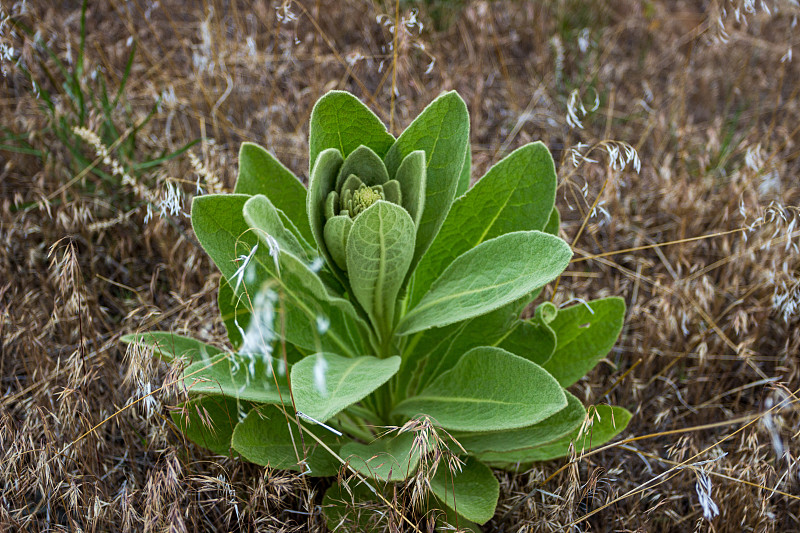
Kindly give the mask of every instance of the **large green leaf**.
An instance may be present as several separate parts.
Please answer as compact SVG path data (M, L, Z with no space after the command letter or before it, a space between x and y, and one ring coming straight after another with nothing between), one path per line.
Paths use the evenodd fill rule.
M572 385L592 369L611 349L619 336L624 322L625 310L625 301L617 296L574 305L560 310L554 320L549 324L557 335L557 347L551 358L544 366L565 388Z
M499 344L500 347L540 365L544 365L551 358L556 346L556 335L550 326L533 320L519 321L513 325Z
M226 455L230 453L232 433L240 418L244 417L251 408L250 404L246 402L240 402L232 398L216 396L204 396L189 401L181 405L179 410L173 411L171 415L174 422L187 438L196 444L217 454Z
M219 354L207 360L197 360L184 369L182 378L187 389L192 394L219 395L259 403L290 403L291 399L285 370L282 360L275 360L265 355Z
M262 194L268 197L273 205L285 213L292 220L299 231L306 240L313 242L313 238L306 213L306 189L297 177L277 160L273 155L263 148L253 143L246 142L241 145L239 153L239 172L234 191L238 194L254 195Z
M503 452L535 447L550 442L571 432L583 422L587 411L576 397L565 391L567 400L566 407L538 423L533 425L517 429L503 431L487 432L453 433L453 437L471 454L480 457L487 452Z
M420 413L431 416L440 427L455 431L493 431L518 428L532 425L558 412L567 405L565 394L556 381L539 366L527 360L496 347L477 347L464 354L453 368L443 373L418 395L401 402L395 408L394 412L412 417Z
M404 480L414 473L420 458L419 449L414 446L415 436L413 432L407 432L399 435L385 436L367 444L350 442L342 446L340 453L341 458L349 462L350 466L367 478L376 479L384 482L388 481L395 482Z
M353 358L346 358L330 353L320 353L306 358L292 366L291 380L296 409L320 422L324 422L352 404L361 400L386 382L397 372L401 358L394 356L384 359L368 356Z
M555 167L550 153L542 143L538 142L517 149L495 165L463 196L455 201L437 236L415 270L411 300L412 305L419 301L428 290L435 279L460 255L485 241L510 232L544 229L553 209L556 185Z
M358 315L350 302L341 298L330 295L320 278L302 261L289 254L280 254L280 277L276 279L276 290L281 294L281 309L285 314L285 328L282 332L287 342L296 345L308 352L329 351L355 356L370 353L369 337L370 333L368 326Z
M414 263L416 263L432 242L447 215L456 192L469 142L469 118L466 105L457 93L449 92L440 96L428 105L398 138L386 154L385 161L390 176L394 176L404 159L415 150L423 150L426 154L426 183L424 209L419 225L415 248Z
M475 458L468 457L460 472L451 472L444 464L440 464L435 475L430 482L430 487L435 496L449 508L469 520L482 524L491 519L494 514L499 496L499 483L490 469Z
M341 91L330 91L318 100L311 113L309 137L309 169L313 169L317 159L321 152L329 148L336 148L344 158L361 145L367 146L383 158L394 142L394 137L387 131L385 126L376 115L352 94Z
M311 171L309 187L307 198L307 211L310 227L317 247L336 276L343 280L345 278L342 272L335 264L326 246L324 236L325 212L325 203L329 193L334 190L337 175L344 160L342 155L336 148L328 148L320 153Z
M443 372L452 368L467 351L478 346L497 346L512 329L514 323L518 321L521 305L516 301L486 314L439 328L433 328L416 333L406 346L396 388L396 400L402 400L425 388L434 379Z
M327 220L324 227L324 237L326 246L331 257L337 267L344 271L347 269L346 260L346 247L348 238L353 225L353 221L349 215L337 215Z
M481 459L491 465L506 469L513 468L519 463L526 464L558 458L568 455L570 442L574 442L575 450L579 453L605 444L622 432L629 422L632 416L630 412L623 408L616 406L599 405L593 411L593 425L584 433L579 435L580 427L567 435L553 441L534 448L529 448L504 452L487 452L480 455Z
M143 347L152 349L155 356L168 363L180 358L188 364L195 360L214 356L223 350L197 340L168 332L153 331L144 333L125 335L119 340L127 344L136 344Z
M238 259L242 256L247 256L259 240L255 232L251 231L243 215L243 206L251 196L238 194L196 196L193 201L191 215L194 232L203 247L225 278L231 280L239 267ZM255 255L262 258L261 264L268 265L274 264L268 253L267 247L260 245ZM264 268L254 261L251 266L254 270L254 279L263 280L269 276Z
M308 351L334 351L356 356L367 353L368 333L367 325L357 315L351 303L341 298L331 296L319 277L307 264L290 253L278 253L279 270L275 265L275 258L269 254L269 246L259 242L256 231L251 230L244 218L243 209L250 197L245 195L207 195L194 199L192 210L192 219L196 235L226 279L248 293L239 304L248 308L259 303L259 295L267 288L277 293L285 327L282 331L286 341ZM242 255L250 257L247 269L243 273L235 271L240 268ZM320 331L320 322L329 325L325 331ZM256 309L261 317L266 309ZM270 283L268 287L261 286L266 282Z
M308 260L306 250L294 234L284 226L280 212L266 196L258 194L252 197L243 205L243 215L245 220L251 228L255 230L262 243L268 247L275 244L268 241L271 237L279 246L281 251L291 253L299 259Z
M357 216L350 231L346 249L347 267L353 293L379 330L387 335L394 318L394 311L397 304L397 297L413 255L414 236L415 230L414 223L406 210L399 206L385 201L378 201Z
M306 471L299 462L304 461L310 470L309 475L316 477L326 477L337 474L340 465L337 459L306 432L311 432L318 437L336 453L339 447L336 435L317 425L301 429L295 420L287 418L285 414L275 407L264 406L251 410L243 421L236 426L232 439L232 447L244 457L253 463L278 469Z
M425 198L424 194L426 185L426 173L425 152L420 149L409 154L401 163L394 177L400 185L402 194L402 199L401 203L414 221L416 227L418 226L424 211L424 204Z
M454 260L431 286L430 290L415 307L410 310L398 325L397 333L408 334L431 327L438 327L484 314L525 296L555 278L567 265L571 256L571 250L565 242L558 238L538 231L525 231L508 233L482 243Z

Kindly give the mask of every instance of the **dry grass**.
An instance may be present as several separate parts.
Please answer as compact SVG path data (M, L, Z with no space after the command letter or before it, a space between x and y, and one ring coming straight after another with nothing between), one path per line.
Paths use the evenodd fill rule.
M399 5L406 27L393 47L394 3L339 2L189 3L94 1L87 13L86 74L101 66L115 91L125 70L128 35L139 45L124 95L134 118L142 120L160 95L161 107L136 137L135 154L174 150L199 137L191 158L179 157L130 181L106 182L75 164L17 66L4 58L0 102L4 136L14 135L42 156L0 150L0 380L0 531L318 531L324 527L318 508L326 484L216 456L185 442L169 420L168 409L180 402L182 392L168 389L133 404L166 381L166 370L120 347L120 334L145 329L175 330L224 345L224 331L215 315L215 269L195 244L187 218L179 213L146 221L148 193L160 198L169 186L193 195L196 181L211 191L233 187L238 146L247 139L270 147L297 175L306 175L306 129L312 103L328 89L354 91L398 131L443 89L457 89L471 109L475 177L520 144L541 139L551 148L559 167L563 236L574 243L575 259L555 294L555 301L622 294L630 307L622 338L606 362L573 388L587 402L620 404L635 412L625 443L569 462L553 461L513 475L501 473L501 501L491 531L797 531L800 527L800 492L798 488L800 355L798 219L800 160L800 63L785 56L798 43L797 10L788 1L766 2L771 12L748 12L749 2L649 1L469 2L438 30L423 8L415 26L407 2ZM74 58L79 45L80 3L30 2L18 18L39 33L63 60ZM569 149L606 140L628 141L641 157L641 171L608 169L602 146L575 169ZM45 55L29 40L4 27L2 38L48 91L61 91L36 61ZM582 119L584 130L567 125L567 103L574 88L589 108L597 94L600 106ZM707 475L720 516L706 521L695 484ZM82 154L109 174L114 170L85 145ZM54 116L70 117L67 98L58 98ZM99 128L103 114L88 113L84 126ZM385 529L409 529L390 513Z

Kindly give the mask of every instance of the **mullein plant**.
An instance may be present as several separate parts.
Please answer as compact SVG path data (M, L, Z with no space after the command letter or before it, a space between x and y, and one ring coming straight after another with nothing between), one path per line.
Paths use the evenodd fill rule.
M500 488L489 467L508 469L567 455L570 449L601 445L621 432L632 415L623 408L600 405L587 409L567 390L609 353L621 330L626 307L620 298L607 298L559 308L546 301L538 305L530 318L520 318L545 285L558 277L571 260L571 248L557 236L560 219L555 207L556 177L552 156L542 143L531 143L511 152L470 188L469 112L456 92L440 95L395 139L378 117L350 93L334 91L323 96L312 110L310 127L308 189L267 151L251 143L242 144L235 193L195 197L191 214L195 234L222 274L217 302L232 345L228 350L162 331L126 336L124 341L150 347L159 358L184 363L182 379L190 398L173 419L191 440L216 453L237 455L260 465L299 471L309 476L333 476L346 468L361 488L348 494L378 501L390 485L421 478L425 504L446 511L449 520L476 529L494 515ZM335 482L324 499L331 526L340 523L342 487ZM444 448L449 466L430 467Z

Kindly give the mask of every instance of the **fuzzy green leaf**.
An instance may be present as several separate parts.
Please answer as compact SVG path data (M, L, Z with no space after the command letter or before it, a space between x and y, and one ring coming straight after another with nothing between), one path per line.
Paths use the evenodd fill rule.
M324 351L332 351L352 356L369 353L369 327L358 315L350 302L341 298L330 295L319 277L302 261L289 254L282 254L280 256L280 277L275 279L275 290L283 296L282 300L285 324L284 336L287 342L298 346L307 352Z
M428 414L443 428L456 431L493 431L518 428L534 424L558 412L567 405L565 394L557 382L538 365L499 348L491 347L477 347L464 354L453 368L443 373L418 395L401 402L395 407L394 412L412 417L420 413Z
M428 105L398 138L386 155L385 160L390 176L394 176L404 159L414 151L423 150L426 154L426 182L424 208L417 234L413 264L415 264L428 248L439 230L449 210L455 195L466 154L469 141L469 118L466 105L457 93L449 92L440 96Z
M534 448L515 450L507 452L488 452L481 455L481 459L492 465L507 469L512 468L518 463L528 464L532 462L544 461L566 456L568 455L570 442L574 442L576 450L579 454L607 443L623 431L628 424L632 416L630 412L623 408L616 406L599 405L595 408L593 425L584 435L578 435L580 427L565 436L543 445Z
M251 196L236 194L195 196L192 205L191 216L194 232L203 247L226 279L232 279L238 267L237 260L242 255L246 256L259 241L255 232L251 231L243 216L243 206ZM253 263L253 268L257 269L256 279L265 279L267 273ZM260 256L269 258L266 247L260 246L257 252ZM272 259L266 259L266 265L272 264Z
M287 419L285 414L275 407L264 406L250 411L245 419L235 427L232 439L232 447L249 461L264 466L269 466L276 469L285 469L297 471L307 471L300 462L305 461L310 471L308 475L315 477L325 477L337 474L340 465L335 457L309 435L301 435L301 431L314 433L335 452L339 450L339 444L334 434L319 426L299 428L295 420Z
M347 215L339 215L331 218L325 223L324 230L324 240L333 261L341 270L347 270L346 259L346 251L348 238L353 225L353 220Z
M259 403L290 403L289 387L282 361L272 361L265 355L256 355L228 354L223 353L206 360L197 360L184 369L182 377L185 386L191 394L219 395Z
M280 212L266 196L258 194L249 199L243 206L243 213L245 220L256 233L264 246L269 247L268 237L274 239L278 244L282 252L292 253L299 259L308 260L305 249L295 235L284 226Z
M329 194L334 190L336 178L343 161L343 157L337 149L329 148L320 153L310 175L310 181L307 199L307 213L311 230L317 247L333 270L341 279L345 279L342 272L336 266L324 242L325 203Z
M568 245L560 239L538 231L525 231L508 233L484 242L455 259L432 285L430 290L417 305L408 312L398 326L397 331L401 336L431 327L438 327L484 314L525 296L555 278L567 265L571 256L571 251Z
M260 241L264 241L267 234L274 235L283 250L288 250L301 258L307 259L317 254L305 240L292 222L282 210L276 209L266 197L261 194L253 206L259 206L269 214L253 220L255 228L259 228ZM243 341L242 331L246 331L250 321L249 297L240 289L238 294L234 294L234 287L224 276L220 281L217 302L222 320L228 333L228 337L234 350L238 350ZM254 262L252 267L253 271L261 271L261 276L265 275L263 269ZM269 249L269 244L265 243L259 246L265 250ZM250 198L245 204L245 208L254 199ZM255 280L262 279L256 275Z
M384 482L388 481L395 482L404 480L414 473L419 462L420 457L419 450L414 447L415 436L413 432L407 432L399 435L383 437L368 444L350 442L342 446L339 456L346 461L357 471L366 477Z
M246 402L240 402L232 398L216 396L206 396L193 399L181 405L179 410L170 413L174 422L187 438L198 445L220 455L226 455L230 453L232 435L239 418L244 416L251 408L250 404ZM211 426L207 425L210 420Z
M353 293L380 331L388 331L393 322L396 300L412 258L414 241L414 222L406 211L400 206L384 201L378 201L356 217L348 238L346 251L347 269Z
M454 433L453 437L471 454L481 458L483 453L490 452L503 452L536 447L561 437L573 431L583 422L586 412L580 401L570 393L565 391L567 403L566 407L538 423L530 426L506 431L488 432Z
M424 210L424 206L426 181L425 152L420 149L409 154L401 163L394 177L401 187L402 205L408 211L416 226L418 226Z
M409 342L404 353L396 389L398 401L412 395L430 385L431 381L454 366L463 355L472 348L483 346L497 346L517 321L522 305L517 301L486 314L439 328L433 328L416 333Z
M264 281L270 281L269 288L281 294L285 323L285 340L307 351L327 350L353 355L366 353L369 332L366 325L357 315L351 303L343 299L331 296L319 277L307 264L290 253L278 253L278 270L274 259L269 253L269 247L261 244L253 254L240 285L247 287L250 297L242 299L249 305L258 303ZM251 198L245 195L207 195L195 198L192 209L192 220L196 235L224 276L235 284L234 275L240 264L239 257L249 254L259 241L255 231L250 229L243 215L244 204ZM330 324L325 333L320 333L318 326L320 319Z
M430 483L430 487L435 496L449 508L469 520L482 524L491 519L495 512L499 494L499 483L490 469L475 458L468 457L460 472L453 473L444 465L440 465Z
M551 357L555 349L557 340L554 331L548 325L535 321L518 321L507 334L499 345L503 349L543 366Z
M141 347L153 349L153 355L168 363L180 358L189 364L194 360L211 357L222 352L221 350L213 346L194 339L167 332L152 331L144 333L125 335L119 339L125 344L136 344Z
M517 149L495 165L463 196L455 201L437 236L415 270L411 301L412 305L420 300L440 273L459 256L487 240L515 231L542 230L547 223L553 209L556 185L556 177L553 159L543 143L537 142Z
M241 145L239 153L239 172L234 191L237 194L255 195L262 194L268 197L274 206L285 213L294 222L304 239L309 241L313 240L306 213L306 189L297 177L277 160L273 155L263 148L253 143L246 142Z
M320 353L305 358L293 366L291 372L291 380L296 409L320 422L324 422L352 404L361 400L389 380L398 371L400 359L397 355L384 359L368 356L353 358L346 358L330 353Z
M387 131L385 126L378 117L357 98L349 93L341 91L332 91L319 98L311 113L309 137L309 169L313 169L318 157L324 149L335 148L344 158L361 145L367 146L381 157L385 155L394 142L394 137Z
M339 171L335 187L338 191L346 179L351 175L356 175L366 186L382 185L388 181L390 177L382 160L373 150L366 146L361 145L349 154L345 159Z
M543 366L565 387L572 385L592 369L612 348L622 329L625 313L625 304L623 298L611 297L576 305L560 310L550 325L556 334L557 346L552 358Z

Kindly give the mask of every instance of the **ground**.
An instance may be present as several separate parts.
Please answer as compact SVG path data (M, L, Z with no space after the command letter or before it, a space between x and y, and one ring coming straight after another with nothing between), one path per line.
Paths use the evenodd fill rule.
M570 390L587 403L623 405L635 415L616 446L511 474L500 472L501 502L486 531L795 531L800 529L798 480L800 363L798 217L800 194L800 64L791 52L798 47L798 6L792 1L551 0L544 2L346 1L288 2L89 2L82 41L81 2L4 2L0 26L2 138L0 142L0 457L0 531L325 531L318 508L326 483L212 454L187 442L170 422L169 410L182 401L171 370L123 347L119 336L135 331L170 330L226 345L215 302L218 273L195 241L186 212L195 193L232 190L240 142L264 144L299 176L307 178L307 121L314 101L329 89L347 89L361 98L397 133L441 90L458 90L471 111L472 181L514 148L541 139L554 154L559 178L557 204L564 220L561 236L574 247L574 260L552 296L556 303L614 295L623 296L629 309L620 341L602 364ZM411 531L389 508L382 529Z

